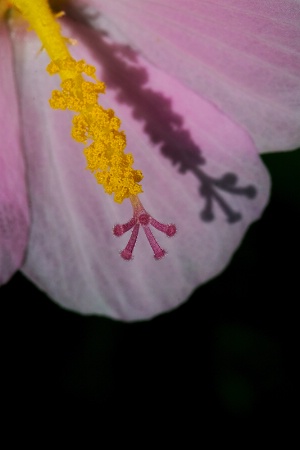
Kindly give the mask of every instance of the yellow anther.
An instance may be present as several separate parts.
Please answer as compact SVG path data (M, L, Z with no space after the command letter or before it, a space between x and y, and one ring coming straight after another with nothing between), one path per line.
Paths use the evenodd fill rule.
M60 11L60 12L54 14L54 17L57 19L62 17L65 16L65 12L64 11Z
M47 65L47 70L50 75L56 74L59 73L60 69L60 67L53 61L52 60L48 66Z
M61 109L63 110L67 108L67 104L63 94L59 91L56 90L52 92L52 96L50 100L49 99L50 106L54 109Z

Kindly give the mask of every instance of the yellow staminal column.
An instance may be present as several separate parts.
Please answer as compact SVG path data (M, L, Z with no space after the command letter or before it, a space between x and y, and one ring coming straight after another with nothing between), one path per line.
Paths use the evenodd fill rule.
M29 22L31 28L35 31L47 52L51 60L58 59L70 58L71 56L66 45L65 39L61 34L59 24L56 22L52 12L47 1L43 0L12 0L11 3L18 9L25 20Z
M114 228L114 235L119 236L133 227L132 235L126 248L120 255L125 259L131 259L139 228L141 224L153 251L156 259L161 258L166 253L158 245L148 226L150 224L169 236L175 235L176 230L175 226L161 224L151 217L144 209L138 197L142 190L140 183L143 177L142 172L132 168L134 161L132 154L125 154L126 138L124 132L120 131L121 121L115 115L112 109L105 110L98 102L99 95L105 93L105 85L97 79L94 67L88 64L83 60L77 61L72 58L67 46L68 40L62 36L60 27L46 0L12 0L11 3L29 23L31 29L35 31L51 60L47 70L50 75L58 74L61 78L61 90L54 90L49 101L51 107L55 109L70 110L76 113L72 121L72 137L77 141L86 145L84 152L87 163L87 167L94 175L98 183L103 185L105 192L114 195L114 200L120 204L126 197L130 200L133 208L133 217L129 224L119 225Z

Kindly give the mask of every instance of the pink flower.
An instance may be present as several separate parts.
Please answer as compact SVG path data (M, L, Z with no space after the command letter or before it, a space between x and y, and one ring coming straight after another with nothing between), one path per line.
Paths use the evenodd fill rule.
M96 66L98 77L107 83L107 93L100 99L103 106L113 108L121 119L128 141L127 149L135 155L135 167L144 171L142 202L148 211L160 221L177 223L178 233L173 239L157 235L160 245L170 253L157 263L151 256L151 250L143 236L138 240L132 262L124 262L117 252L127 244L126 237L114 238L111 226L130 220L131 211L128 202L118 206L101 190L86 168L82 150L70 137L71 113L51 110L47 104L52 91L60 82L44 72L49 60L44 52L37 56L40 44L33 34L11 29L10 34L2 21L0 28L0 84L2 88L0 111L2 127L0 161L0 282L5 283L17 268L62 306L79 312L99 314L125 320L145 319L173 308L182 303L195 288L218 274L226 267L250 224L259 218L269 198L269 176L259 157L259 152L294 149L300 142L299 110L300 106L300 5L298 1L228 0L224 2L190 0L186 2L162 0L158 2L130 0L72 2L62 23L64 35L77 39L78 45L71 49L73 56Z

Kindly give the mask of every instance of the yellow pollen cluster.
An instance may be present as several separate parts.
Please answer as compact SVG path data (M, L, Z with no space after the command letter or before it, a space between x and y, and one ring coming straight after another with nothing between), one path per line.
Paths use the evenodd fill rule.
M142 192L142 187L138 184L143 178L141 171L131 168L134 162L132 154L125 154L126 138L125 133L119 130L121 122L114 114L112 109L105 110L98 102L98 95L105 92L105 85L96 79L94 67L85 63L83 60L77 61L71 58L53 61L47 67L49 74L60 74L62 78L61 89L53 91L50 101L51 107L57 109L68 109L78 113L73 119L72 136L77 142L90 143L84 150L88 169L94 173L98 183L102 184L106 193L113 194L116 202L121 203L124 199ZM92 81L86 80L83 75L88 76Z
M126 146L126 136L120 129L121 122L111 109L105 110L98 102L98 95L105 92L105 84L96 79L94 66L86 64L84 60L77 61L72 58L66 45L67 39L62 36L59 24L54 20L63 13L53 15L47 0L10 0L15 7L29 23L31 28L35 31L41 40L42 46L47 52L51 60L47 68L49 75L58 74L61 78L61 90L54 90L50 101L51 107L55 109L70 110L76 113L72 122L72 137L77 141L87 145L84 151L87 162L87 168L94 173L98 183L102 184L106 193L113 194L116 202L121 203L125 198L129 198L143 192L139 182L143 179L142 171L132 169L133 161L133 155L123 153Z

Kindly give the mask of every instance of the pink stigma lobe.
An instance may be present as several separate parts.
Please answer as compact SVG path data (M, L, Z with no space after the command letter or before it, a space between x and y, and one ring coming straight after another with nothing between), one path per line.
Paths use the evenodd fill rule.
M150 216L144 208L137 196L132 196L130 199L133 209L133 216L130 221L124 224L116 224L113 229L113 234L118 237L122 236L123 234L132 229L130 238L124 250L119 253L124 260L129 260L133 259L133 251L136 243L140 228L141 226L153 251L155 260L158 260L162 258L166 255L166 251L160 247L153 234L150 228L150 225L170 238L176 234L176 226L173 224L164 224L159 222Z

